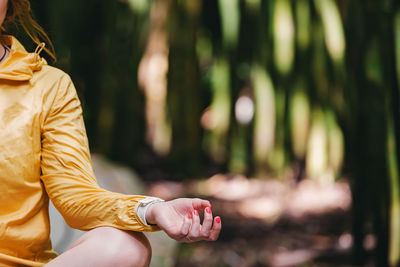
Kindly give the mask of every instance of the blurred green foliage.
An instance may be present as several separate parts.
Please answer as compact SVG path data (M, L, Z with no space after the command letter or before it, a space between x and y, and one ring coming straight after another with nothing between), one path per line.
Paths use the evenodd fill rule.
M236 172L252 175L278 174L283 179L290 179L282 174L294 165L300 170L296 178L306 177L330 184L344 173L352 181L354 222L355 262L362 263L365 258L363 241L367 233L374 233L378 236L375 260L378 266L398 265L400 256L400 198L399 194L400 108L399 102L400 68L400 15L399 2L394 0L268 0L102 0L36 0L31 2L37 16L54 41L58 58L56 65L71 74L82 99L89 138L93 151L104 153L115 159L129 164L142 172L161 169L170 178L208 175L215 171ZM159 171L150 172L149 178L164 178Z

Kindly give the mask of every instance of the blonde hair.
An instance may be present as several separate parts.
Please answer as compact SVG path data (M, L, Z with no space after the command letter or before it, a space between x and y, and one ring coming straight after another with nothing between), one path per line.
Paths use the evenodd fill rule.
M44 30L34 19L29 0L8 0L8 7L6 17L3 24L6 31L8 25L13 24L21 26L29 37L34 42L38 45L43 42L45 42L47 46L44 49L50 57L54 60L56 60L55 52L54 47L50 39Z

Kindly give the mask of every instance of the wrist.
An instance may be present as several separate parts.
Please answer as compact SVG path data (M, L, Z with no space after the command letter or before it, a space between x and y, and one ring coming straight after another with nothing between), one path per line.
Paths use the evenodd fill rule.
M139 200L139 204L136 211L138 216L140 220L145 225L154 224L152 219L150 218L153 216L149 216L150 220L149 222L146 215L148 210L153 204L161 202L165 202L162 199L154 197L146 197L146 198Z
M157 206L162 204L162 202L154 202L156 203L151 203L146 211L145 218L148 224L152 225L156 225L157 223L156 218L156 214L155 209L156 211Z

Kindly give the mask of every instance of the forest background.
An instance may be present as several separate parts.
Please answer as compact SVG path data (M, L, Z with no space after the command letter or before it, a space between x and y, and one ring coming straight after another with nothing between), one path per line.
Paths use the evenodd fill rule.
M346 180L350 184L352 201L349 230L352 242L349 250L350 264L363 265L368 261L377 266L397 266L400 262L400 193L399 189L400 145L400 16L399 1L390 0L105 0L32 0L31 4L37 18L49 34L56 48L57 60L54 64L71 75L80 96L92 151L134 168L147 183L165 180L183 183L195 179L206 179L220 173L226 175L226 181L239 175L250 181L272 179L294 186L304 180L310 180L324 187ZM372 251L368 251L364 240L372 235L375 241ZM24 36L19 36L30 51L35 49Z

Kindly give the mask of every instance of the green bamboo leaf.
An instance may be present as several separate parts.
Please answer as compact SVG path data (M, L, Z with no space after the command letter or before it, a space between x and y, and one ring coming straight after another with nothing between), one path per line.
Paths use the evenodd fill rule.
M128 2L132 10L136 13L142 14L146 12L147 11L149 7L149 2L151 1L145 0L128 0Z
M388 165L389 175L390 201L390 223L389 252L389 262L390 266L398 266L400 259L400 206L399 173L398 174L399 167L397 163L396 139L395 134L393 122L390 115L388 120L387 143L387 151ZM398 15L396 18L396 22L398 22Z
M319 108L315 108L312 112L312 121L308 143L306 159L306 169L307 177L318 180L320 181L327 169L328 163L328 155L327 151L328 145L327 134L324 119L324 115L323 111Z
M286 92L281 88L275 88L275 118L276 122L275 123L275 129L270 129L270 131L275 131L274 142L272 151L268 155L268 167L278 175L281 175L284 170L287 159L288 152L285 146L285 140L286 136L285 125L286 100Z
M210 107L210 121L211 129L209 139L209 147L211 155L215 161L222 162L226 157L226 151L227 133L229 129L231 104L230 89L230 69L227 60L223 59L219 59L213 67L211 75L212 91L212 101Z
M345 50L345 40L343 27L339 11L336 2L332 0L314 0L317 10L321 17L323 26L324 27L325 41L329 54L335 62L340 63L343 61Z
M396 66L397 74L397 80L400 87L400 11L397 11L394 21L394 29L395 47Z
M259 66L252 67L251 77L254 90L255 109L254 126L254 136L253 143L254 157L257 163L260 164L266 163L267 157L274 147L276 118L275 114L275 97L273 84L268 72Z
M338 124L334 113L331 109L324 113L327 126L328 148L328 159L329 167L332 171L336 178L340 172L343 164L344 156L344 138L342 130Z
M240 19L239 0L219 0L219 7L220 11L224 45L230 48L235 48L237 43L239 33Z
M383 83L382 70L382 66L380 56L380 51L379 47L378 40L374 39L372 40L371 40L367 46L368 47L366 55L366 75L370 81L374 81L376 83L381 85Z
M310 41L310 17L311 19L309 1L305 0L298 0L294 3L296 3L296 20L297 38L297 42L300 49L304 51L309 45Z
M274 10L273 24L274 26L274 58L275 64L280 72L283 74L287 74L291 69L293 64L294 54L294 24L289 0L276 0Z
M230 76L229 65L227 61L223 59L219 59L215 65L212 72L212 82L213 98L211 106L212 112L214 117L216 121L216 130L219 134L223 134L228 130L229 126L230 106L231 106L230 95Z
M249 8L251 10L259 10L261 5L261 0L247 0L245 1L247 8Z
M290 109L291 127L293 150L295 155L299 160L305 156L310 125L310 105L308 97L302 89L297 89L291 98L290 103Z
M244 174L247 168L247 159L246 132L244 128L245 127L240 126L235 130L233 131L231 141L231 151L230 155L229 166L228 168L231 173Z

